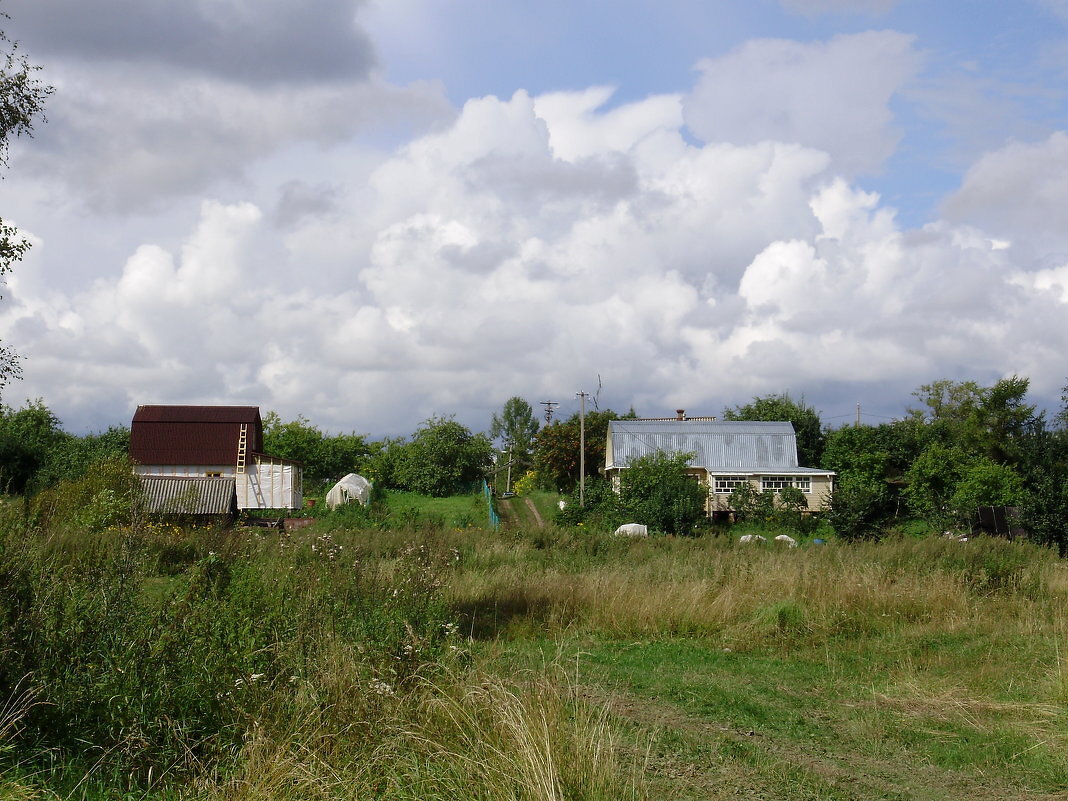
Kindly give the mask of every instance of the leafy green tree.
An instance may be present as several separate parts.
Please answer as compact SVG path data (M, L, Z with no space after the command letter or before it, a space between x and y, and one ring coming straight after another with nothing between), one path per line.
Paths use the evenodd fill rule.
M781 489L778 493L776 512L776 519L779 523L796 531L801 531L805 528L806 514L809 508L807 495L800 489L792 486L788 486Z
M634 460L620 473L620 507L633 521L647 525L652 530L672 534L693 534L696 526L705 521L705 504L706 492L687 468L694 454L657 452Z
M949 503L957 520L963 522L974 522L977 518L977 509L981 506L1019 506L1024 500L1026 495L1022 478L1012 467L994 462L984 457L978 457L967 466L953 490Z
M39 474L48 462L51 454L71 437L60 428L60 421L41 399L27 403L17 411L7 407L0 407L0 489L18 494L32 492L40 488Z
M904 494L913 512L939 525L955 525L964 526L975 523L978 506L1014 506L1020 504L1026 497L1023 479L1014 468L993 461L985 456L972 454L957 446L947 446L935 443L920 455L909 470Z
M521 475L532 466L534 439L539 429L539 423L529 403L516 395L505 402L501 415L492 415L489 435L491 439L499 439L511 462L513 475Z
M52 486L62 481L74 481L86 475L104 462L122 461L128 458L130 431L127 426L111 426L105 432L80 436L64 435L55 440L42 465L31 483L31 489L35 491Z
M53 88L42 83L34 77L40 67L29 63L26 57L18 51L18 46L0 30L0 151L0 164L7 165L11 137L32 136L34 121L42 116L45 100L53 92ZM0 219L0 282L30 247L29 241L20 236L17 229ZM0 343L0 392L11 380L20 377L20 368L17 355L11 348Z
M350 472L358 472L374 450L364 438L354 433L331 436L325 434L301 414L295 420L284 423L276 412L270 411L264 417L264 448L267 454L303 462L305 480L314 483L334 482Z
M1023 476L1028 495L1022 505L1022 523L1033 541L1057 548L1061 557L1068 557L1068 386L1064 391L1062 410L1056 416L1058 427L1051 430L1042 425L1036 426L1025 441L1023 451L1026 457L1023 469Z
M628 514L622 509L619 496L614 489L610 480L597 476L586 479L584 491L584 505L580 503L578 486L565 499L565 505L555 516L556 523L567 526L585 525L590 530L596 529L613 530L624 522L628 522Z
M926 519L939 526L949 525L956 522L951 500L958 484L975 457L959 447L933 443L914 462L906 476L907 485L903 493L911 511L918 516Z
M819 413L803 401L794 401L788 393L755 397L747 404L724 410L724 419L730 421L788 421L792 423L796 436L798 458L801 465L812 466L820 464L824 446L824 434Z
M830 500L827 516L828 522L839 538L851 541L867 539L878 539L886 522L890 505L890 492L886 482L858 472L837 477Z
M729 505L733 511L735 520L756 523L768 522L773 519L775 508L775 494L773 490L759 491L748 481L740 484L733 489L729 496Z
M537 434L535 445L535 469L548 487L559 491L569 492L578 484L580 460L580 416L577 412L565 421L558 421L543 427ZM612 410L587 412L585 419L585 472L587 476L597 475L604 466L609 421L636 417L632 411L623 417Z
M922 407L910 409L909 413L914 420L925 420L935 427L944 429L943 439L974 455L981 455L1003 464L1019 464L1023 457L1020 448L1021 441L1040 420L1034 405L1025 402L1030 380L1015 376L999 381L989 387L984 387L973 381L958 382L945 379L921 386L914 394L922 403Z
M410 442L395 444L393 483L400 488L436 497L441 497L462 493L471 489L473 483L482 479L491 463L493 449L490 440L482 434L474 434L467 428L450 417L433 417L423 423Z
M903 478L919 454L930 444L936 441L942 429L933 428L921 419L910 417L904 420L872 426L845 427L827 432L822 467L836 471L835 489L827 518L840 537L850 539L871 539L899 513Z
M917 456L931 443L938 440L940 431L932 428L921 420L910 417L906 419L873 426L864 425L844 427L826 432L825 447L820 466L834 471L840 475L852 472L860 472L874 479L891 480L903 476Z

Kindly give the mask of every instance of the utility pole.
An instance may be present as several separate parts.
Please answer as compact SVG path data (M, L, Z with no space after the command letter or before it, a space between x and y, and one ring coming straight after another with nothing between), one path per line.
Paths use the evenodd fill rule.
M856 420L855 427L859 428L861 424L861 405L858 401L856 408Z
M554 413L554 409L560 405L560 402L548 401L542 401L541 404L545 409L544 413L546 425L550 424Z
M588 393L581 391L576 393L580 400L580 475L579 479L580 495L580 508L584 507L584 481L585 471L584 467L585 445L585 430L584 426L585 406L585 401L588 396Z

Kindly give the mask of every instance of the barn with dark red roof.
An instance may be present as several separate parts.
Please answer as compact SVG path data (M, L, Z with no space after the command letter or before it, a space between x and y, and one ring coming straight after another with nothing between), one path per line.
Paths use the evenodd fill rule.
M130 441L130 455L138 475L195 478L211 478L233 483L237 508L293 509L302 506L301 463L263 454L263 426L258 406L198 406L144 405L137 408L132 421Z

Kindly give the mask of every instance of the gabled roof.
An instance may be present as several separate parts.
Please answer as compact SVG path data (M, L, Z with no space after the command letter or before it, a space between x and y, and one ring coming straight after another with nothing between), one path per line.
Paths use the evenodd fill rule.
M606 469L623 468L635 459L659 452L696 454L689 464L711 471L768 472L801 472L807 470L798 466L795 433L791 423L787 422L688 420L614 420L609 423Z
M233 465L237 461L241 424L246 426L246 449L248 453L263 451L262 424L258 407L250 406L176 406L148 405L138 407L132 421L130 441L130 456L133 461L146 465L203 465L208 466Z

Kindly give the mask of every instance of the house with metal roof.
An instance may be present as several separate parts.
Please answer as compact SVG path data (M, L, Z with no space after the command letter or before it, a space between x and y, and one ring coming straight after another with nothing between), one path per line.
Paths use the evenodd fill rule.
M302 507L302 464L263 453L263 427L258 407L249 406L188 406L144 405L137 408L131 425L130 454L135 473L143 477L165 477L187 481L143 481L150 504L160 510L181 503L215 508L227 505L222 497L230 487L237 509L293 509Z
M829 503L835 472L800 466L798 462L795 433L791 422L720 421L713 418L687 418L681 410L676 418L612 420L608 425L605 472L618 490L620 473L635 459L660 452L694 454L689 463L690 473L707 489L706 510L710 515L730 513L730 493L741 484L748 483L758 492L796 487L806 494L810 510L822 509Z

